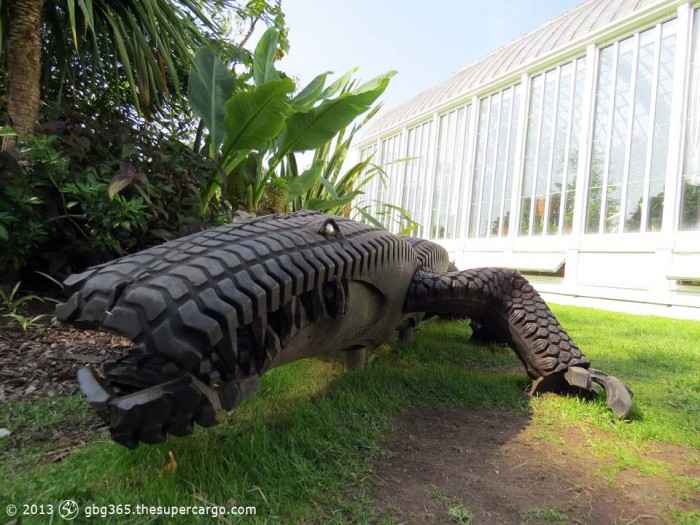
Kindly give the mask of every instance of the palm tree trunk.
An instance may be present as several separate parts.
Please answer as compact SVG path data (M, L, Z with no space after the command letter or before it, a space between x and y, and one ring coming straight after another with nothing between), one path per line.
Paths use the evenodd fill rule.
M9 5L10 23L8 38L9 47L8 62L9 83L7 97L9 124L18 134L19 141L24 139L28 133L33 131L37 122L40 104L40 91L42 36L41 28L43 0L12 0ZM9 145L5 144L3 149L7 149Z

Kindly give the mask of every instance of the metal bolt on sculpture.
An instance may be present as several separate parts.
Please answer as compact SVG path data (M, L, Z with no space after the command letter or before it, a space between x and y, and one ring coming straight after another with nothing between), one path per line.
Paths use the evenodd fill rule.
M259 387L261 375L270 369L298 359L340 350L348 351L348 367L361 367L365 350L386 342L396 330L407 338L419 322L431 315L448 315L472 318L476 337L507 343L517 354L534 383L531 392L555 391L594 395L593 382L603 386L609 407L622 419L631 410L632 394L619 380L594 369L560 325L540 296L520 273L510 269L486 268L459 271L450 264L446 251L433 242L397 236L362 223L309 211L288 214L253 218L174 240L69 277L64 283L70 296L55 310L60 321L88 327L101 326L127 337L134 343L124 357L103 363L100 370L82 369L78 372L79 386L109 426L113 439L129 448L163 441L169 433L180 437L192 433L194 423L207 427L217 424L219 409L231 410Z

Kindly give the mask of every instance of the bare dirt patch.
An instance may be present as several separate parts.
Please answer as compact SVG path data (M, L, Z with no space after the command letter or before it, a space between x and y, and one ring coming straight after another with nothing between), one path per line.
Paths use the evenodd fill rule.
M395 419L393 433L383 445L383 450L373 461L375 505L380 516L392 523L522 524L655 524L672 523L672 511L691 511L700 508L699 497L680 497L671 480L647 475L641 477L635 468L619 472L613 483L607 483L599 471L607 463L585 449L585 440L581 428L555 429L556 439L541 439L529 430L529 417L505 412L490 412L441 407L411 408ZM687 458L697 454L697 450L661 445L649 450L649 459L662 460L683 475L700 480L700 465L688 462Z

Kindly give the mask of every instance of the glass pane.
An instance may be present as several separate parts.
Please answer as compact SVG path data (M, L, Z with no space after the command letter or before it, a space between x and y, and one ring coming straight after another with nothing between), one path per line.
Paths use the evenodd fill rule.
M462 238L465 234L463 221L467 212L468 207L468 203L465 197L468 186L468 166L470 161L467 149L468 137L468 130L471 117L471 106L469 105L464 109L462 117L462 133L460 143L461 164L459 168L459 185L455 191L454 197L457 202L457 211L455 231L455 238Z
M520 235L526 235L529 233L530 226L531 202L536 164L537 144L537 140L539 133L542 109L542 98L544 87L544 74L532 79L530 99L530 106L528 118L528 126L526 143L525 160L522 193L520 225Z
M457 238L462 235L458 229L461 224L462 199L460 197L463 175L462 166L460 163L461 157L465 146L464 141L464 117L465 109L461 108L455 112L455 133L453 138L455 145L452 154L452 158L453 174L448 196L446 200L448 216L447 221L447 238Z
M544 227L547 193L547 185L551 168L551 142L553 137L557 102L557 70L545 73L545 84L544 105L542 115L542 123L540 135L540 144L538 156L535 196L533 233L541 233Z
M412 160L407 162L406 167L406 173L404 179L404 184L401 205L404 209L411 210L411 200L414 196L412 189L415 183L416 170L412 168L417 164L417 160ZM416 136L419 132L419 128L413 128L407 132L407 157L411 157L410 153L415 151Z
M681 230L687 230L698 229L700 226L700 175L693 177L688 177L683 179L681 221Z
M511 195L514 177L515 161L515 146L517 138L517 133L520 110L520 85L516 85L514 90L513 105L511 116L509 144L508 160L505 185L503 210L504 214L501 234L504 236L508 235L510 222L511 206Z
M407 135L406 158L411 160L405 161L405 174L401 206L411 213L413 220L419 224L418 228L412 231L410 235L419 237L427 236L427 227L423 213L423 201L428 183L428 175L427 170L429 165L428 156L432 122L428 122L409 130ZM402 229L408 224L401 224Z
M696 10L694 18L692 73L688 104L688 119L686 123L686 138L680 221L680 230L694 230L700 228L700 10Z
M474 172L470 212L469 227L469 237L473 238L477 236L479 205L477 204L481 201L482 187L482 183L484 175L484 170L486 147L486 141L488 134L487 126L489 110L489 99L483 99L480 103L478 130L477 131L477 147Z
M361 207L366 208L370 212L372 208L372 202L376 197L378 175L375 173L370 180L364 187L364 194L360 203ZM372 157L367 171L365 171L365 176L370 176L369 170L371 170L371 166L378 160L374 156L377 147L374 145L362 149L360 152L360 162Z
M638 232L641 230L643 195L644 185L643 187L643 182L636 182L628 185L626 203L626 212L625 231L630 232Z
M436 239L440 239L444 238L444 228L441 223L440 213L441 209L440 205L444 195L445 179L450 179L449 166L447 162L448 134L448 129L449 119L448 115L443 115L439 120L438 129L437 160L433 183L433 192L431 208L431 238Z
M499 95L493 95L490 99L491 108L489 118L487 144L486 149L485 172L483 183L481 209L479 227L479 237L484 237L488 236L489 232L490 211L492 200L493 179L494 175L496 148L496 144L498 140L498 124L500 116L501 101Z
M459 157L463 144L463 109L451 112L450 133L450 140L452 145L449 153L450 159L450 168L451 176L449 186L445 188L446 194L443 200L443 207L445 214L446 238L455 238L455 230L456 218L458 210L457 198L460 182Z
M566 204L564 213L563 230L563 234L570 234L573 226L574 200L578 173L580 132L582 127L582 116L583 94L585 76L586 58L581 58L576 61L576 76L574 88L574 96L573 101L570 144L569 151L567 152L566 181L565 187L566 191Z
M559 232L559 222L561 207L561 200L566 158L566 152L571 108L570 108L573 83L572 75L576 64L570 63L561 67L559 85L559 96L556 111L556 122L551 177L549 201L549 212L547 220L547 234L555 234Z
M607 191L605 227L605 233L619 233L620 217L620 205L622 194L622 183L617 184L612 186L608 184Z
M605 232L614 233L619 231L620 217L620 202L622 195L622 183L625 167L626 139L629 122L629 116L631 99L632 76L635 42L635 38L629 38L619 43L615 88L615 96L612 119L612 133L608 169L608 182L605 221Z
M640 39L640 46L637 63L637 75L634 90L634 102L633 125L630 153L630 162L628 179L630 184L644 180L645 176L649 122L652 100L652 77L656 55L656 43L655 38L656 30L642 32Z
M649 200L647 210L647 217L646 230L649 231L656 232L661 230L663 213L665 179L657 179L651 181L649 191Z
M400 163L396 162L401 156L400 151L400 143L401 135L399 134L387 141L387 153L385 170L388 176L383 200L384 206L382 216L384 222L388 227L391 232L396 233L400 230L400 223L398 213L392 208L385 205L390 204L394 205L399 202L401 202L404 170L404 166Z
M448 234L447 229L447 221L450 195L450 191L453 183L454 171L453 173L454 163L453 159L456 142L456 112L451 112L446 117L446 137L445 146L442 153L442 159L443 169L442 176L438 181L439 191L440 193L438 215L438 223L441 231L438 238L447 238Z
M600 219L602 200L602 189L606 168L606 157L608 145L608 122L612 104L612 97L613 79L612 75L615 47L610 46L601 50L596 95L596 104L590 176L586 218L586 233L598 233L600 228Z
M490 220L490 236L499 236L501 229L501 220L503 200L503 193L505 188L506 166L506 157L508 153L508 140L510 136L510 124L512 105L513 90L509 89L503 92L503 98L498 133L499 140L498 141L494 179L493 198L493 202Z

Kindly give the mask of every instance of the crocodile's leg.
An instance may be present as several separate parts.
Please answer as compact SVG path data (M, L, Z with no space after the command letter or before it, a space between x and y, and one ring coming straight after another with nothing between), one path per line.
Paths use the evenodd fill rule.
M345 365L346 371L359 370L364 368L366 361L366 348L359 348L346 351L345 360Z
M617 379L590 368L590 363L564 330L544 301L530 283L515 270L498 268L481 268L462 271L439 273L424 269L417 270L409 289L406 308L410 312L425 312L437 314L455 314L476 319L487 328L489 336L509 345L516 353L524 365L529 376L534 379L532 393L547 391L586 393L593 394L592 383L598 383L605 390L608 404L618 417L624 418L632 407L631 392Z

